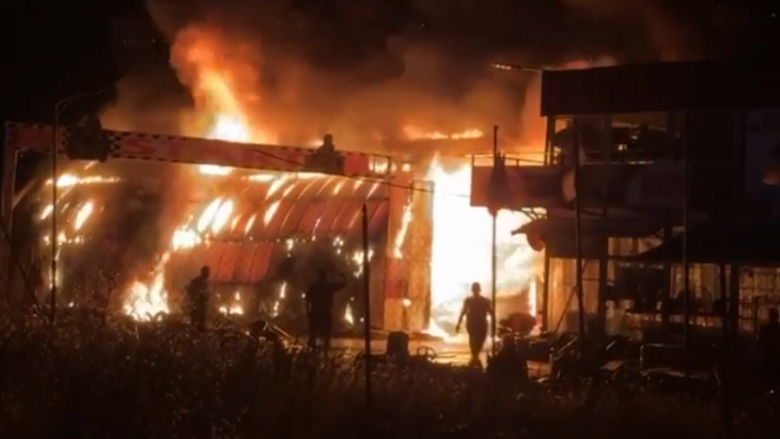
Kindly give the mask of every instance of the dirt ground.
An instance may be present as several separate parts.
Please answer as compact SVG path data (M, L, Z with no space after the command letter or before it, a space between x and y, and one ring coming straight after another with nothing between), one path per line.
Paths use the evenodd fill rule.
M463 342L424 341L410 340L410 352L414 355L420 348L427 347L432 348L436 354L435 362L443 364L449 364L457 366L467 365L470 360L468 346ZM364 340L352 338L337 338L332 341L332 347L336 349L341 349L354 352L363 351L364 345ZM543 376L549 373L549 367L547 363L529 362L529 371L532 377L536 377ZM386 344L385 340L372 340L371 347L372 354L380 354L386 351ZM486 365L486 356L489 351L490 347L486 345L485 353L482 356L482 363Z

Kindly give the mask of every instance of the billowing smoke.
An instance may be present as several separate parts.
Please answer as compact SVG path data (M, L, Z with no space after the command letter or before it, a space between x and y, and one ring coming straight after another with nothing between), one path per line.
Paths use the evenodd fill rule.
M702 50L701 43L696 35L678 19L664 6L665 2L661 0L652 0L644 2L617 2L606 0L561 0L576 9L590 13L595 20L604 23L620 21L638 26L643 32L655 54L661 61L675 61L691 57Z
M581 67L595 64L678 59L695 55L700 44L661 0L646 2L644 6L624 6L605 0L562 0L558 2L537 2L510 0L430 0L305 2L289 0L237 1L218 5L195 2L178 3L171 0L149 0L150 15L170 46L170 62L177 80L186 87L193 102L183 106L180 99L163 98L171 80L148 78L165 76L164 69L122 83L119 103L109 113L108 124L126 129L202 135L209 118L232 104L259 130L252 139L306 145L326 132L334 133L340 147L353 150L382 148L379 139L403 137L405 127L444 133L458 132L477 127L486 131L497 123L515 148L541 148L545 123L539 116L539 79L534 73L513 74L490 69L491 61L505 61L537 67Z

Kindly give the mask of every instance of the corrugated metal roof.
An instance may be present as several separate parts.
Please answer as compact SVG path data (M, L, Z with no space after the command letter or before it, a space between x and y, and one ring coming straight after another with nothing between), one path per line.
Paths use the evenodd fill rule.
M352 179L334 176L327 177L291 179L280 182L249 182L237 187L236 182L215 184L213 188L198 188L200 200L191 204L187 216L199 217L213 200L227 193L237 194L231 198L235 203L232 220L206 244L174 253L167 269L169 280L179 287L196 275L201 265L211 266L213 281L220 283L254 283L264 278L273 262L287 255L286 240L292 238L322 238L338 236L347 239L359 239L361 234L361 211L363 204L367 206L369 221L369 235L375 240L386 232L388 216L387 185L378 182ZM77 187L65 193L63 202L70 205L59 218L60 224L70 231L79 205L89 200L95 200L95 212L84 229L123 230L122 221L129 217L125 211L138 203L128 201L126 194L135 192L122 183L102 186L98 192L89 186ZM152 194L141 200L149 209L149 217L168 209L162 205L168 198ZM119 239L127 238L120 234ZM187 207L174 206L178 209Z

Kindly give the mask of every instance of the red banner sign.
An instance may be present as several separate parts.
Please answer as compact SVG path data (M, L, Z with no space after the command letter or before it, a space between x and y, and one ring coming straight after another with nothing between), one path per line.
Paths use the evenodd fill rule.
M164 162L216 165L252 169L265 169L292 172L308 172L314 155L320 160L323 152L308 148L262 144L246 144L207 139L104 130L106 137L111 140L112 148L111 158L148 160ZM30 150L46 153L51 151L53 132L52 126L14 123L8 122L6 126L6 148L21 150ZM335 157L330 162L339 164L338 173L353 176L365 176L382 177L387 175L391 169L389 157L359 153L337 151L331 153ZM58 130L58 150L61 154L69 137L69 128L63 127Z

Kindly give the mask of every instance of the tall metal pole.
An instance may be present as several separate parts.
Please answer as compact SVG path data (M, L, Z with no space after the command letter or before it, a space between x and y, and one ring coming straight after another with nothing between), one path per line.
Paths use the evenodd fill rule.
M494 209L492 213L491 248L491 301L492 305L491 310L491 347L492 355L495 356L497 352L496 336L497 330L496 308L497 290L497 217L500 209ZM495 168L498 158L498 126L494 126L493 153L494 157L493 172L496 172Z
M721 322L722 328L722 359L721 378L723 393L723 413L726 431L726 437L730 439L733 438L733 420L731 402L731 372L730 339L730 322L729 313L735 311L730 308L728 297L728 283L726 269L726 264L722 263L719 266L719 280L720 298L722 309Z
M0 219L8 233L5 240L0 239L0 281L0 285L5 288L5 293L2 297L2 301L9 304L12 303L11 290L12 292L11 283L12 279L11 272L12 268L11 235L14 205L15 191L15 174L18 154L14 148L7 148L3 153L4 159L2 172L2 191L0 209Z
M542 320L542 332L546 333L549 329L550 291L550 278L551 260L549 254L545 248L544 261L544 273L543 278L544 280L543 287Z
M56 319L57 274L57 257L58 249L57 222L58 210L56 205L57 201L58 193L57 169L58 165L58 134L60 106L70 101L65 100L57 103L54 108L54 121L52 133L51 157L52 155L51 166L52 181L51 196L52 209L51 216L51 257L50 280L51 285L50 298L50 323L54 326Z
M576 118L572 121L573 141L574 183L575 201L575 234L576 256L576 291L578 306L579 331L581 342L584 342L585 332L585 316L583 292L582 251L581 220L581 202L582 192L580 186L580 157L581 149L579 131L579 125Z
M368 220L367 206L364 204L362 208L361 222L362 228L362 241L363 253L362 266L364 285L364 339L365 361L365 396L366 408L370 413L373 405L372 396L371 349L371 321L370 278L369 247Z
M550 310L550 299L551 259L548 251L545 247L544 252L544 264L543 268L544 272L543 276L544 280L543 289L542 320L542 331L546 333L550 327L550 320L549 316ZM544 165L549 166L553 165L552 154L552 140L555 134L556 117L552 116L547 118L545 149Z
M683 280L684 296L683 294L684 316L683 332L684 334L685 360L685 375L687 379L690 375L690 354L691 334L690 321L691 311L690 306L691 302L690 293L690 271L688 253L689 219L689 179L690 169L686 130L687 126L686 113L681 113L680 134L680 139L683 161L683 195L682 220L684 232L682 236L682 258Z

